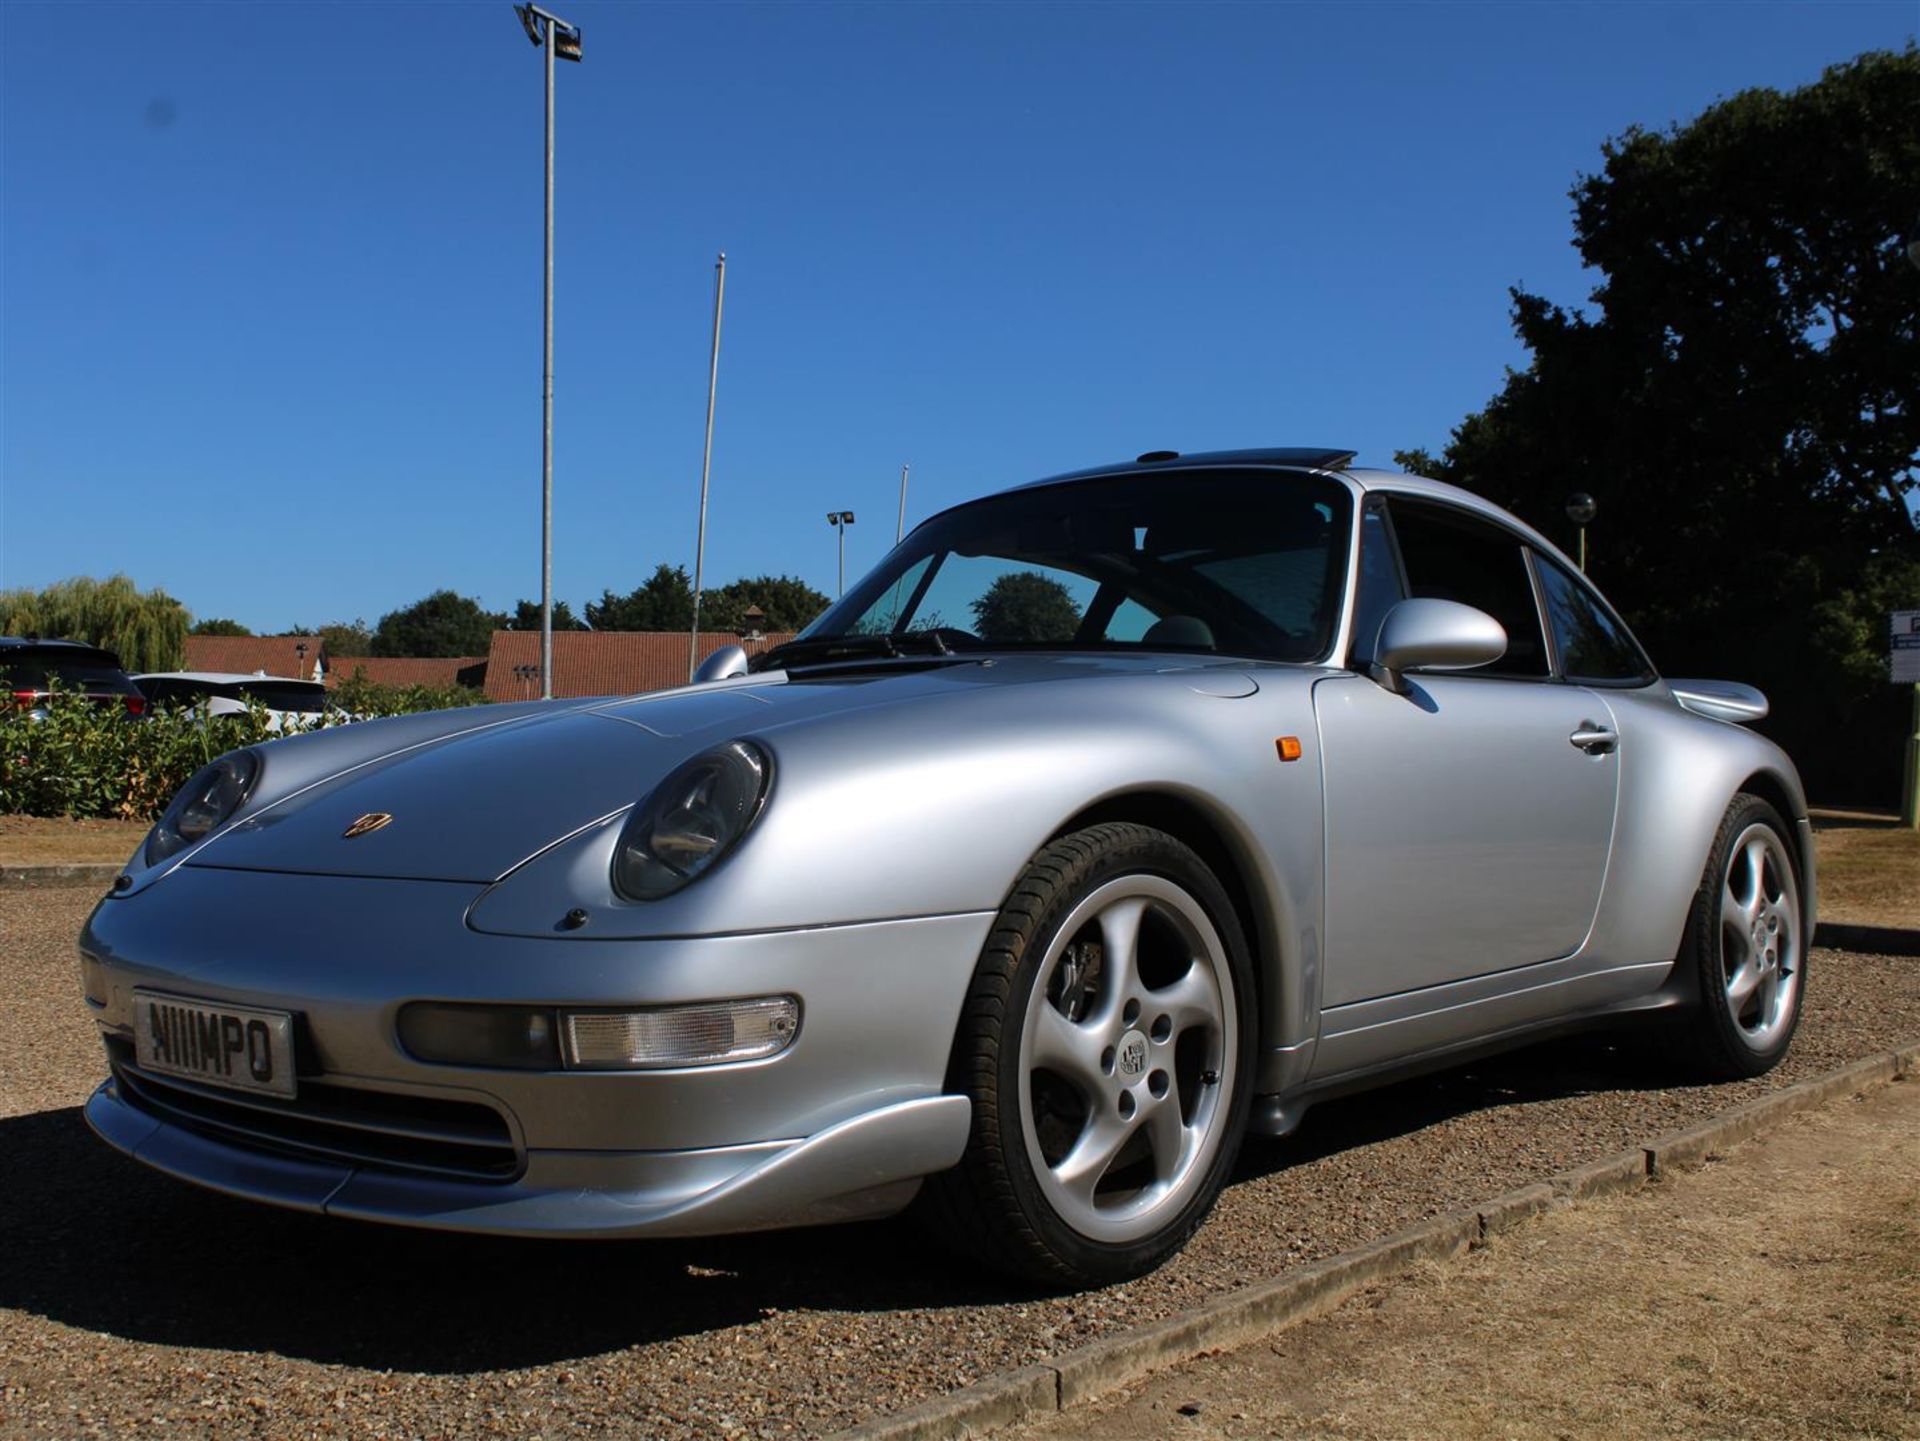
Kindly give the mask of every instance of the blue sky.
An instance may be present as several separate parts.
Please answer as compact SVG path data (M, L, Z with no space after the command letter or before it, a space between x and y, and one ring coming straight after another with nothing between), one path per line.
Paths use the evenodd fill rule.
M892 542L900 464L913 463L908 520L992 488L1150 449L1342 443L1380 464L1404 446L1434 447L1524 359L1507 326L1509 285L1575 301L1591 287L1570 245L1568 188L1626 125L1664 126L1748 85L1796 86L1861 50L1902 45L1920 26L1915 0L1847 4L622 4L553 3L585 31L586 63L559 67L555 594L579 602L693 556L714 252L730 255L706 576L791 571L832 592L835 551L827 510L853 508L848 572L863 570ZM117 571L258 629L378 615L445 584L497 608L538 593L541 64L504 0L417 4L8 4L0 5L0 587Z

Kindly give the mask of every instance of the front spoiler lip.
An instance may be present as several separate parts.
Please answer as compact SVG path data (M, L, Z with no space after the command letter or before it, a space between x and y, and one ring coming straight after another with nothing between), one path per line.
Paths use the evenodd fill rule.
M957 1164L967 1142L972 1108L964 1096L940 1095L893 1103L859 1114L799 1140L681 1152L527 1152L527 1170L513 1183L446 1180L253 1150L221 1143L133 1107L110 1078L93 1093L83 1112L92 1131L114 1148L164 1173L230 1195L308 1212L395 1224L501 1235L579 1238L710 1235L867 1219L898 1212L912 1199L922 1177Z

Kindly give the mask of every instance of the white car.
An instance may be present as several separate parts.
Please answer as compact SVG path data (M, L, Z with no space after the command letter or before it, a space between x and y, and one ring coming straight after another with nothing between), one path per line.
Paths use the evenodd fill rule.
M153 707L206 705L210 716L245 714L250 703L266 707L271 731L310 729L329 708L323 682L255 673L183 672L138 674L131 678Z

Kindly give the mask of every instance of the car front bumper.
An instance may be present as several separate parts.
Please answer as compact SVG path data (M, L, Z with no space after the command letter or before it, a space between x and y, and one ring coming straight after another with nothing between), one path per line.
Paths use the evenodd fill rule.
M464 924L480 886L185 867L133 897L102 901L81 937L83 980L114 1069L86 1106L87 1121L106 1142L161 1171L231 1194L326 1214L469 1231L590 1237L709 1234L852 1219L898 1211L926 1175L956 1163L967 1141L969 1103L941 1092L962 998L992 917L985 912L727 936L608 942L480 935ZM798 995L802 1022L791 1046L766 1061L668 1070L531 1072L425 1064L405 1054L396 1037L397 1011L410 1000L440 1000L582 1006L670 1004L769 994ZM288 1103L142 1073L132 1058L135 986L189 998L294 1011L298 1019L299 1093Z

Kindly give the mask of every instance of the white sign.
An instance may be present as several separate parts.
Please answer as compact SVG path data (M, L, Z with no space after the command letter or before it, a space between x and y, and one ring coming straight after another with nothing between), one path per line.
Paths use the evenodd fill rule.
M1896 683L1920 684L1920 610L1893 612L1891 619L1891 680Z

